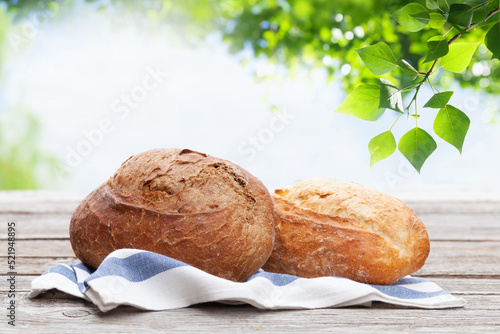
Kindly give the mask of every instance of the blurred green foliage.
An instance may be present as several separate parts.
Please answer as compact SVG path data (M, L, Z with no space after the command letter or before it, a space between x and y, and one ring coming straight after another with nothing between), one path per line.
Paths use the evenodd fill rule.
M398 59L404 59L418 70L425 71L429 64L422 64L427 52L427 40L436 34L432 26L417 33L409 33L390 16L407 3L416 2L426 6L426 0L408 1L385 0L170 0L122 0L104 1L88 0L104 11L110 7L123 12L124 17L132 13L147 18L145 26L166 22L177 27L187 38L202 37L215 30L222 32L232 52L236 53L246 49L252 50L255 57L263 56L274 62L286 65L292 71L299 66L310 68L325 68L332 78L341 79L345 90L350 91L361 82L377 82L377 77L366 68L355 50L383 41L389 45ZM470 87L494 94L500 90L500 67L497 60L491 60L491 53L484 48L480 48L465 73L439 73L435 83L445 89L456 81L463 87ZM69 0L50 1L46 0L0 1L8 5L10 12L17 17L25 17L32 11L42 8L56 9L73 2ZM473 29L460 38L462 42L483 40L487 29ZM395 84L405 86L408 82L402 72L394 72L386 78ZM460 3L478 4L483 0L446 0L447 4ZM472 72L473 64L481 62L482 74ZM475 14L473 22L483 18L487 14L486 10ZM489 22L499 22L497 13ZM489 79L480 81L484 76Z
M444 3L448 5L462 3L473 6L484 4L484 0L419 0L415 1L375 0L142 0L86 0L100 11L113 10L122 13L122 19L141 17L133 23L149 27L166 23L177 28L188 42L202 38L214 31L220 31L233 54L245 50L251 50L251 57L265 57L271 62L286 65L291 76L297 68L321 68L327 71L330 79L340 79L346 92L350 92L362 82L379 85L379 77L371 72L355 51L380 42L387 43L397 59L403 59L420 72L427 72L433 61L424 63L428 50L428 40L437 33L444 35L448 28L440 22L438 13L434 13L426 28L416 33L409 32L390 15L409 3L419 3L427 7ZM39 186L34 168L35 164L51 164L51 159L40 153L36 138L38 127L35 119L27 113L20 113L26 120L28 130L14 141L7 142L1 134L10 126L4 119L0 123L0 188L30 188ZM492 59L491 54L482 44L476 52L468 68L460 73L440 71L433 75L433 83L445 91L454 83L493 94L500 92L500 68L498 59ZM67 0L0 0L0 54L2 45L6 45L6 32L11 18L17 24L22 24L38 11L49 11L56 15L63 7L72 5L75 1ZM488 22L479 25L461 36L460 42L482 42L489 27L499 21L499 14L495 14ZM384 75L384 79L398 87L406 87L413 81L399 68ZM474 11L472 22L479 22L489 13L486 9ZM498 0L489 0L488 3L498 6ZM7 9L10 15L9 20L4 14L3 8ZM459 17L457 22L465 18ZM265 74L272 77L273 73Z
M387 76L386 74L398 69L407 76L411 84L398 85L381 77L378 85L364 83L357 86L335 111L351 115L364 120L376 121L388 108L400 113L389 130L372 138L368 145L371 156L371 165L392 155L396 150L396 141L391 131L392 127L403 115L412 116L415 126L399 139L398 149L419 173L427 158L437 149L437 143L431 134L419 127L418 121L420 114L416 100L421 87L427 84L435 94L423 107L439 109L433 123L434 134L455 147L461 154L464 141L470 125L470 119L463 111L448 103L454 91L442 92L434 85L435 74L444 72L461 74L467 69L482 40L471 42L463 42L461 36L468 36L468 32L474 29L485 33L484 48L495 58L500 58L498 43L500 39L500 24L496 23L500 10L499 0L472 0L450 5L447 1L427 0L424 5L416 2L409 3L392 13L392 17L409 33L419 32L426 28L432 32L432 36L427 41L427 54L418 62L417 70L405 60L395 57L389 45L384 42L379 42L356 50L366 67L374 74L378 76ZM484 71L483 63L472 69L474 76L487 75ZM413 94L413 98L406 104L403 100L404 93ZM484 84L480 86L489 86L489 80Z
M4 50L6 43L6 37L8 29L10 25L10 19L5 11L0 8L0 79L1 77L3 60Z
M44 152L40 144L40 125L36 117L32 114L20 108L16 108L16 110L0 110L0 189L4 190L21 189L34 189L50 183L54 176L52 172L56 165L56 160L50 155ZM8 34L11 27L11 19L0 6L0 80L1 76L2 65L5 55L5 50L8 46Z
M436 33L431 27L417 33L409 33L391 17L392 13L411 1L343 0L334 1L322 0L261 0L247 1L234 0L220 2L226 4L221 14L228 22L221 22L225 38L235 52L240 51L248 44L257 56L262 54L270 59L285 64L291 68L300 64L311 68L316 67L326 68L333 77L343 79L345 91L350 91L361 82L376 82L376 77L363 64L355 50L380 42L385 42L391 47L397 59L404 59L418 70L425 71L431 64L421 65L427 53L427 40ZM463 87L470 87L492 93L500 91L500 68L497 60L491 60L491 54L483 48L477 55L466 72L460 74L442 73L437 83L442 86L449 86L454 79ZM462 42L483 40L486 30L474 29L460 38ZM471 68L476 61L481 63L489 80L488 84L478 84L483 75L473 75ZM406 77L401 72L397 72L386 78L397 85L407 86ZM498 22L498 14L489 22ZM447 27L442 26L441 33ZM447 1L451 3L464 1ZM474 20L481 19L475 16ZM418 2L425 4L424 0Z
M57 165L57 161L49 154L45 153L40 144L40 125L36 117L31 113L24 111L18 111L14 112L0 114L0 189L6 190L21 189L35 189L47 184L51 184L50 180L54 178L53 171Z

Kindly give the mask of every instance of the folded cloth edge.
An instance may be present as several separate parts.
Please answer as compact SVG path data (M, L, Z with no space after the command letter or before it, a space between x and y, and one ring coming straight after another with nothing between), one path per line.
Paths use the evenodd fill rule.
M108 311L120 305L129 305L147 310L162 310L185 307L204 302L220 302L229 301L246 303L262 309L307 309L341 307L357 305L367 305L373 301L377 301L401 306L430 309L463 307L466 303L464 299L453 296L431 281L409 276L389 286L380 286L365 284L339 277L303 278L287 275L266 272L261 269L246 282L237 283L214 276L177 260L158 254L146 251L133 249L121 249L110 254L96 271L92 272L82 264L74 265L65 265L59 264L50 268L43 274L32 281L29 298L33 298L50 289L55 289L90 301L97 305L101 311Z

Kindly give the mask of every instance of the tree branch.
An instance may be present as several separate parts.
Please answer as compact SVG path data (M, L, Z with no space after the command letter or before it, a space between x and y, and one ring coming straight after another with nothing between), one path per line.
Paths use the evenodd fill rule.
M495 14L500 12L500 8L497 8L489 13L486 17L486 18L481 21L479 21L475 23L470 24L464 31L467 32L479 24L486 22L489 18ZM449 40L447 44L449 45L455 41L463 35L459 33ZM427 73L425 73L427 77L431 74L438 60L439 59L436 59Z

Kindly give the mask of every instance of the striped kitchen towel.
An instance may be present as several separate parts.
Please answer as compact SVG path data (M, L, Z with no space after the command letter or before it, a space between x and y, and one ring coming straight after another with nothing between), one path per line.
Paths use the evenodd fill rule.
M83 264L69 265L59 264L49 269L42 275L32 280L30 298L51 289L56 289L92 302L105 312L113 309L120 305L128 305L147 310L163 310L179 308L206 302L220 302L230 304L247 303L262 309L311 309L359 305L370 306L372 301L378 301L398 305L421 308L449 308L465 306L465 300L454 296L445 291L436 284L424 279L408 276L389 286L363 284L345 278L333 277L324 277L309 279L288 275L271 273L260 270L244 282L238 283L217 277L169 257L146 251L130 249L122 249L114 252L107 257L96 271L92 272Z

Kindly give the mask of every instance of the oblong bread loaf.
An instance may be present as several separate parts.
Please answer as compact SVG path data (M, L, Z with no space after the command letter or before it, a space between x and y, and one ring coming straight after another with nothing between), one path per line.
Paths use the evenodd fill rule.
M295 275L308 278L326 276L339 276L365 283L378 284L392 284L401 278L418 270L423 266L430 250L430 245L426 228L414 211L398 199L355 183L322 178L316 178L299 181L286 188L276 190L273 196L276 215L275 227L276 231L274 250L264 267L268 271Z

